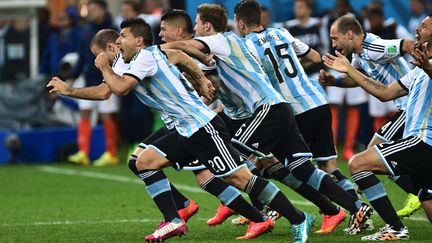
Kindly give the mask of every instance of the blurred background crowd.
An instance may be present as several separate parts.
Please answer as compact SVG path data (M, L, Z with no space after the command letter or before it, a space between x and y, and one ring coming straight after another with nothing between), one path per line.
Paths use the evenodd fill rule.
M97 31L104 28L118 29L122 20L134 17L141 17L152 26L156 44L160 43L160 18L166 10L175 8L184 9L194 18L197 5L206 2L223 4L228 10L229 18L233 19L233 6L238 2L234 0L123 0L34 0L30 1L12 0L0 0L0 133L10 140L10 135L24 131L36 131L46 128L69 128L78 134L70 146L90 154L91 146L89 141L92 135L92 127L100 126L104 131L100 137L105 145L93 158L100 158L107 156L112 160L117 160L117 146L132 147L155 129L162 125L157 114L142 105L132 93L115 101L117 105L112 109L105 109L100 107L80 104L77 100L49 95L45 85L54 76L58 76L76 87L97 84L102 81L102 76L94 66L94 57L90 51L90 40ZM366 0L362 1L346 0L261 0L263 26L287 28L295 36L322 54L332 51L328 30L336 18L345 14L354 14L360 21L366 31L371 32L385 39L414 39L416 27L432 8L432 1L424 0ZM364 148L375 130L384 124L396 109L391 103L385 104L368 95L359 88L347 89L328 87L327 90L332 109L335 140L339 142L343 152L341 156L347 159L353 154L353 150ZM316 78L323 65L316 65L306 69L311 78ZM10 155L0 157L0 161L10 161ZM230 21L230 30L236 31L234 21ZM0 148L0 154L10 152Z

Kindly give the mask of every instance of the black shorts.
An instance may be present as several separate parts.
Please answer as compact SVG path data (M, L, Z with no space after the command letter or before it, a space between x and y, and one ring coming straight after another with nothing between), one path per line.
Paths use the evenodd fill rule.
M421 187L421 184L431 183L432 177L426 177L425 174L432 174L432 146L425 143L418 137L410 136L409 137L376 145L374 147L387 169L390 175L402 175L409 174L417 187Z
M218 114L223 120L227 127L231 138L234 137L235 133L243 126L247 126L246 125L245 123L249 120L248 119L244 119L236 120L232 119L229 117L223 112L219 112Z
M299 130L310 149L316 161L325 161L332 160L337 158L337 154L334 143L332 129L332 118L330 108L331 107L327 104L315 108L295 116Z
M384 125L375 133L375 136L379 138L384 141L392 141L403 138L404 127L405 128L406 115L405 111L399 111Z
M311 157L312 155L302 136L299 131L293 114L288 104L286 103L282 103L275 105L262 105L256 110L252 118L248 119L244 126L242 125L233 138L249 147L259 151L267 155L268 154L273 153L278 160L282 162L287 159L288 163L296 161L300 157ZM246 153L248 151L241 151Z
M169 129L166 127L161 127L160 129L146 137L138 146L144 149L146 148L148 144L152 144L153 143L164 136L170 133L176 133L176 132L175 128ZM174 161L170 161L173 165L174 168L179 171L180 170L185 170L196 171L206 169L206 167L200 163L197 159L191 158L191 160L187 163L183 163L181 167L178 162Z
M190 165L190 162L197 159L216 176L225 177L239 170L240 168L245 166L240 158L240 153L231 145L229 133L223 121L219 116L215 116L211 121L188 138L181 136L175 131L164 136L152 143L149 147L150 147L165 157L171 162L176 162L178 167L182 168Z

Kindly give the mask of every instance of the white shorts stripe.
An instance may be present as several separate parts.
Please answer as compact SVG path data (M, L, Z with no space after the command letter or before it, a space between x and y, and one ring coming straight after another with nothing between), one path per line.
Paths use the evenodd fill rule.
M271 106L269 105L263 105L263 109L255 116L253 120L246 129L244 133L242 134L238 140L243 143L246 143L249 138L250 138L257 128L265 118L268 113L270 110Z
M402 126L405 124L406 114L404 110L402 113L390 128L386 133L385 131L384 137L388 140L392 140L395 134L400 128Z
M237 165L223 142L218 133L218 131L216 131L210 123L209 123L204 126L204 127L208 134L209 133L210 134L215 144L226 163L230 169L231 170L236 168L238 166Z

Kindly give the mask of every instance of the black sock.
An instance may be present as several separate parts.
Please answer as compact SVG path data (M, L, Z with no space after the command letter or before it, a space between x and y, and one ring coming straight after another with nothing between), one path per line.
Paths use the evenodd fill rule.
M301 186L294 190L308 200L315 204L316 206L320 208L325 215L335 215L339 213L339 208L332 203L328 198L308 185L303 183Z
M382 184L376 176L371 172L365 171L361 171L363 172L353 173L352 177L354 181L359 187L363 192L369 201L376 211L386 223L393 227L394 230L398 230L404 227L401 221L398 217L388 197Z
M189 203L189 199L185 197L182 193L178 191L176 187L171 183L170 182L171 191L174 201L175 204L177 209L179 210L185 208Z
M355 214L358 210L362 203L361 201L356 198L352 197L348 192L344 191L341 187L337 185L335 181L330 178L325 172L314 167L308 158L301 158L287 165L295 177L304 183L306 183L311 186L318 191L321 192L326 196L332 201L349 211L351 214Z
M398 176L390 176L388 177L392 180L401 188L406 192L409 193L416 195L417 195L418 191L415 188L410 175L402 175Z
M221 179L216 177L212 177L202 184L201 188L213 195L217 197L222 203L238 213L254 222L264 222L263 216L256 208L251 205L242 197L240 192L234 187L230 185Z
M292 204L273 183L265 180L254 175L250 180L245 188L245 192L249 194L250 196L258 199L264 204L275 210L285 217L292 224L298 224L302 223L305 219L304 214L292 205Z
M352 195L353 197L358 198L358 196L355 190L355 188L352 182L344 176L338 168L332 169L329 173L340 187Z
M249 194L249 198L251 201L252 205L256 208L261 211L262 210L264 209L264 204L261 203L260 200L259 200L255 197L251 197Z
M172 196L170 187L170 183L165 175L162 171L158 170L148 170L138 171L136 164L136 156L132 155L129 160L129 167L133 173L143 180L146 185L146 188L149 194L152 198L156 205L162 213L164 217L164 220L169 222L173 221L181 220L176 207Z
M310 186L302 182L297 179L290 173L289 169L280 163L277 163L265 169L271 177L290 187L305 198L313 203L317 206L327 215L335 215L339 213L339 209L334 205L330 201L330 200L321 193Z

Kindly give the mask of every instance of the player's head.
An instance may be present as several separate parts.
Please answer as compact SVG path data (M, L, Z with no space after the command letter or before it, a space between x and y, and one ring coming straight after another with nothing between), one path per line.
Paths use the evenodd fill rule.
M296 0L294 4L294 10L296 18L301 19L306 18L311 16L312 12L312 1L310 0Z
M198 6L195 22L194 30L197 35L202 36L206 36L214 34L221 32L225 32L227 30L227 26L228 20L226 10L225 8L218 4L202 4Z
M330 36L332 43L332 47L340 52L346 56L348 56L358 49L361 49L361 41L359 42L359 38L363 39L363 30L359 22L354 16L350 15L345 15L338 18L332 25L330 29Z
M123 59L127 62L131 61L134 55L141 49L148 46L152 45L153 39L151 27L144 20L140 18L134 18L130 19L127 19L122 22L120 26L121 30L119 37L116 42L120 47L123 57Z
M169 42L192 39L193 31L192 21L189 15L183 10L177 9L173 9L164 14L161 18L161 22L160 26L161 30L159 34L160 38L164 41L168 43Z
M234 18L239 32L241 36L245 37L244 36L250 33L250 29L261 25L261 8L259 4L255 1L247 0L243 0L237 4L234 9Z
M416 40L415 47L418 48L422 49L422 44L428 42L428 47L432 46L432 13L429 13L429 15L423 19L423 21L417 26L416 31Z
M103 52L107 54L108 58L110 61L114 60L114 57L120 53L120 49L118 45L117 46L116 41L119 36L118 32L114 30L110 29L103 29L99 31L98 31L92 39L91 42L91 46L90 46L92 53L96 56Z

